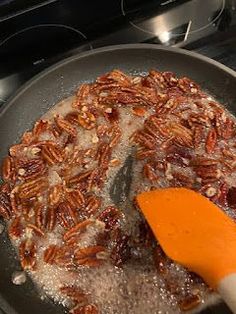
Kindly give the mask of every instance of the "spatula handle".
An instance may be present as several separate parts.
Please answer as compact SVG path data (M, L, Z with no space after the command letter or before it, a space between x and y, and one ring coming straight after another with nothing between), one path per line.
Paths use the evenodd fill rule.
M234 314L236 314L236 273L233 273L223 278L219 283L217 289L222 298Z

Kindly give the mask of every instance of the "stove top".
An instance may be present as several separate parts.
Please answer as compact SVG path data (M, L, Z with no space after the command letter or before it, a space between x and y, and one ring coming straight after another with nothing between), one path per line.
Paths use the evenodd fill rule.
M153 43L185 48L196 51L220 62L236 70L236 0L112 0L87 1L69 0L0 0L0 105L5 103L20 86L40 71L66 57L88 50L108 45L130 43ZM212 308L203 313L230 313L223 304L222 307Z

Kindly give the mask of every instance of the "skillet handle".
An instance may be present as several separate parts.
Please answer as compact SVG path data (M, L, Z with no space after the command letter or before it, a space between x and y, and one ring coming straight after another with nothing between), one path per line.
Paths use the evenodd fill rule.
M233 273L229 275L220 280L220 281L218 284L217 289L222 298L234 314L236 314L236 273Z

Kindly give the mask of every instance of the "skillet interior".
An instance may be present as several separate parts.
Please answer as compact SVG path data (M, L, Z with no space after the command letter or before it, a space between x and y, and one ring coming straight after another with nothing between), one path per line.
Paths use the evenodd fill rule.
M48 69L33 79L24 86L18 92L0 111L0 141L1 145L0 160L6 155L9 146L18 141L21 134L32 125L34 121L60 100L72 94L78 85L85 81L91 81L101 74L116 68L131 73L141 73L153 68L163 71L173 71L179 76L188 76L198 83L218 100L229 108L231 112L236 113L236 109L234 105L236 101L236 76L235 72L218 63L190 52L178 49L146 44L138 44L136 45L124 45L108 47L99 49L74 56ZM19 265L13 258L14 254L5 235L3 234L0 249L1 254L0 263L0 307L7 313L17 313L22 314L32 313L37 314L64 313L64 309L49 302L41 302L36 289L29 279L26 284L19 287L15 286L11 283L11 276L13 271L20 269ZM211 313L227 313L227 309L219 307Z

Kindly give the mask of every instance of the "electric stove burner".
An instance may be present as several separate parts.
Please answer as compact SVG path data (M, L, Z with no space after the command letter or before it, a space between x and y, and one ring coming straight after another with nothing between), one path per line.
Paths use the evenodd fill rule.
M0 43L0 53L1 57L0 66L1 70L0 77L0 84L3 88L0 88L0 102L8 99L9 95L31 77L41 71L45 68L58 61L75 53L74 51L79 52L92 49L92 45L88 43L86 36L77 29L70 26L59 24L39 24L23 29L22 29L6 38Z
M41 63L51 56L62 52L69 47L76 47L87 40L87 38L83 33L76 29L70 26L58 24L39 24L20 30L4 39L0 44L1 54L5 51L9 53L15 54L15 46L17 49L18 57L23 57L27 56L27 60L33 64ZM92 49L91 44L86 44L82 46L81 51Z
M184 1L171 0L161 1L152 1L152 4L148 7L150 17L147 22L147 8L143 9L143 7L141 6L134 8L134 0L121 0L121 9L122 13L128 20L131 25L139 30L158 37L161 43L168 43L173 44L171 38L180 36L185 41L189 35L208 29L206 28L214 27L225 9L225 0L206 0L198 1L200 0Z

